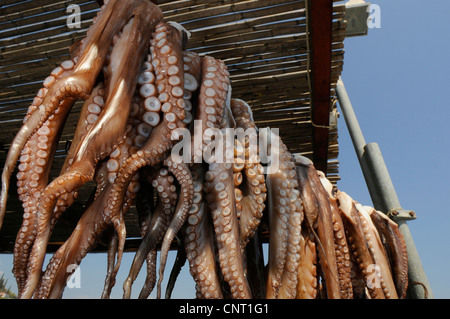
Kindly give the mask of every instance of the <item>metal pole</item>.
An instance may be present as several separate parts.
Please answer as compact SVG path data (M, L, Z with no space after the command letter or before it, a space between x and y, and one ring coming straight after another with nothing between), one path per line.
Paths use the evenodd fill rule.
M377 142L366 144L355 114L343 82L341 78L339 78L336 89L339 103L363 172L366 183L375 208L386 213L399 225L399 229L403 235L405 240L408 254L408 272L409 282L408 297L415 299L433 298L433 294L419 256L406 220L416 219L415 212L402 209L394 187Z
M348 95L343 82L341 78L338 79L336 91L341 110L345 120L352 142L366 182L374 206L378 199L373 196L376 195L372 192L375 188L370 174L363 159L364 149L366 142L364 138L363 134L358 122Z

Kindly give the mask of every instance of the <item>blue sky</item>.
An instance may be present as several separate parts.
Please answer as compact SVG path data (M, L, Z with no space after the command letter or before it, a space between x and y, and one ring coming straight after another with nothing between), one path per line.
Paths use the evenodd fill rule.
M417 0L380 0L371 2L379 5L381 10L381 28L369 30L369 36L345 39L344 68L342 77L367 143L374 142L379 144L402 207L415 211L418 216L416 220L408 223L425 270L428 276L435 298L450 298L450 275L448 270L450 263L450 214L447 201L450 196L450 187L446 184L450 179L448 160L450 156L449 128L450 110L448 97L450 78L450 29L448 23L450 4L448 0L421 1ZM336 185L362 204L372 205L342 114L338 121L340 152L339 158L341 180ZM97 298L101 295L106 267L106 257L102 254L91 254L81 264L81 288L65 289L64 298ZM194 297L193 282L185 265L176 286L173 297ZM127 274L134 254L126 253L112 297L120 298L122 294L121 286ZM5 273L11 285L16 285L11 274L12 256L0 254L0 271ZM145 275L143 271L134 286L132 297L139 293ZM174 254L172 253L168 262L165 278L169 276Z

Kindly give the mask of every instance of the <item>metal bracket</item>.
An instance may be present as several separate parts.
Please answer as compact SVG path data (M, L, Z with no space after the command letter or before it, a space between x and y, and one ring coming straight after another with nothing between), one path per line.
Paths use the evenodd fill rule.
M391 209L387 214L387 216L394 220L413 220L417 218L417 216L415 212L410 210L406 210L401 208L397 209Z

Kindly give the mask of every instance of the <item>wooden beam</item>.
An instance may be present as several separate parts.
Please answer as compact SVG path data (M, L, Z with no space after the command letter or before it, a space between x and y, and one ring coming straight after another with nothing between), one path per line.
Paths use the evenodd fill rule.
M313 131L313 161L317 169L322 171L326 174L327 170L328 152L329 120L331 77L331 60L332 38L332 24L333 0L308 0L308 12L310 56L311 80L311 99Z

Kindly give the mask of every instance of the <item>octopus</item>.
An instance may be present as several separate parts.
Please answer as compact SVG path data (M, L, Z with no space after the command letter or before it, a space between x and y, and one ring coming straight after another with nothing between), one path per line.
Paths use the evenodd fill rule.
M122 260L127 236L125 216L135 206L141 239L123 287L123 298L130 298L134 283L145 262L147 275L138 297L146 299L156 287L156 298L161 298L168 253L175 244L178 249L177 260L171 273L165 296L169 298L181 267L187 263L195 284L196 298L345 299L372 298L405 298L408 285L407 251L403 237L395 223L384 214L371 207L362 205L334 185L305 156L291 153L279 135L269 128L258 128L250 105L233 95L230 75L224 62L213 57L185 50L191 34L179 24L165 20L158 6L147 0L109 0L104 3L85 38L71 48L71 58L63 62L46 78L28 110L22 126L11 144L3 169L0 205L0 228L5 214L10 178L17 164L17 192L23 207L23 220L15 241L13 273L16 279L20 298L62 298L71 267L80 265L84 257L100 243L107 242L107 268L102 298L110 298ZM96 185L74 230L44 266L44 260L50 236L62 214L77 201L78 192L88 181ZM59 175L50 178L53 157L66 120L76 100L84 100L72 141ZM277 164L266 162L261 149L270 150L270 156ZM263 244L269 247L264 257Z

